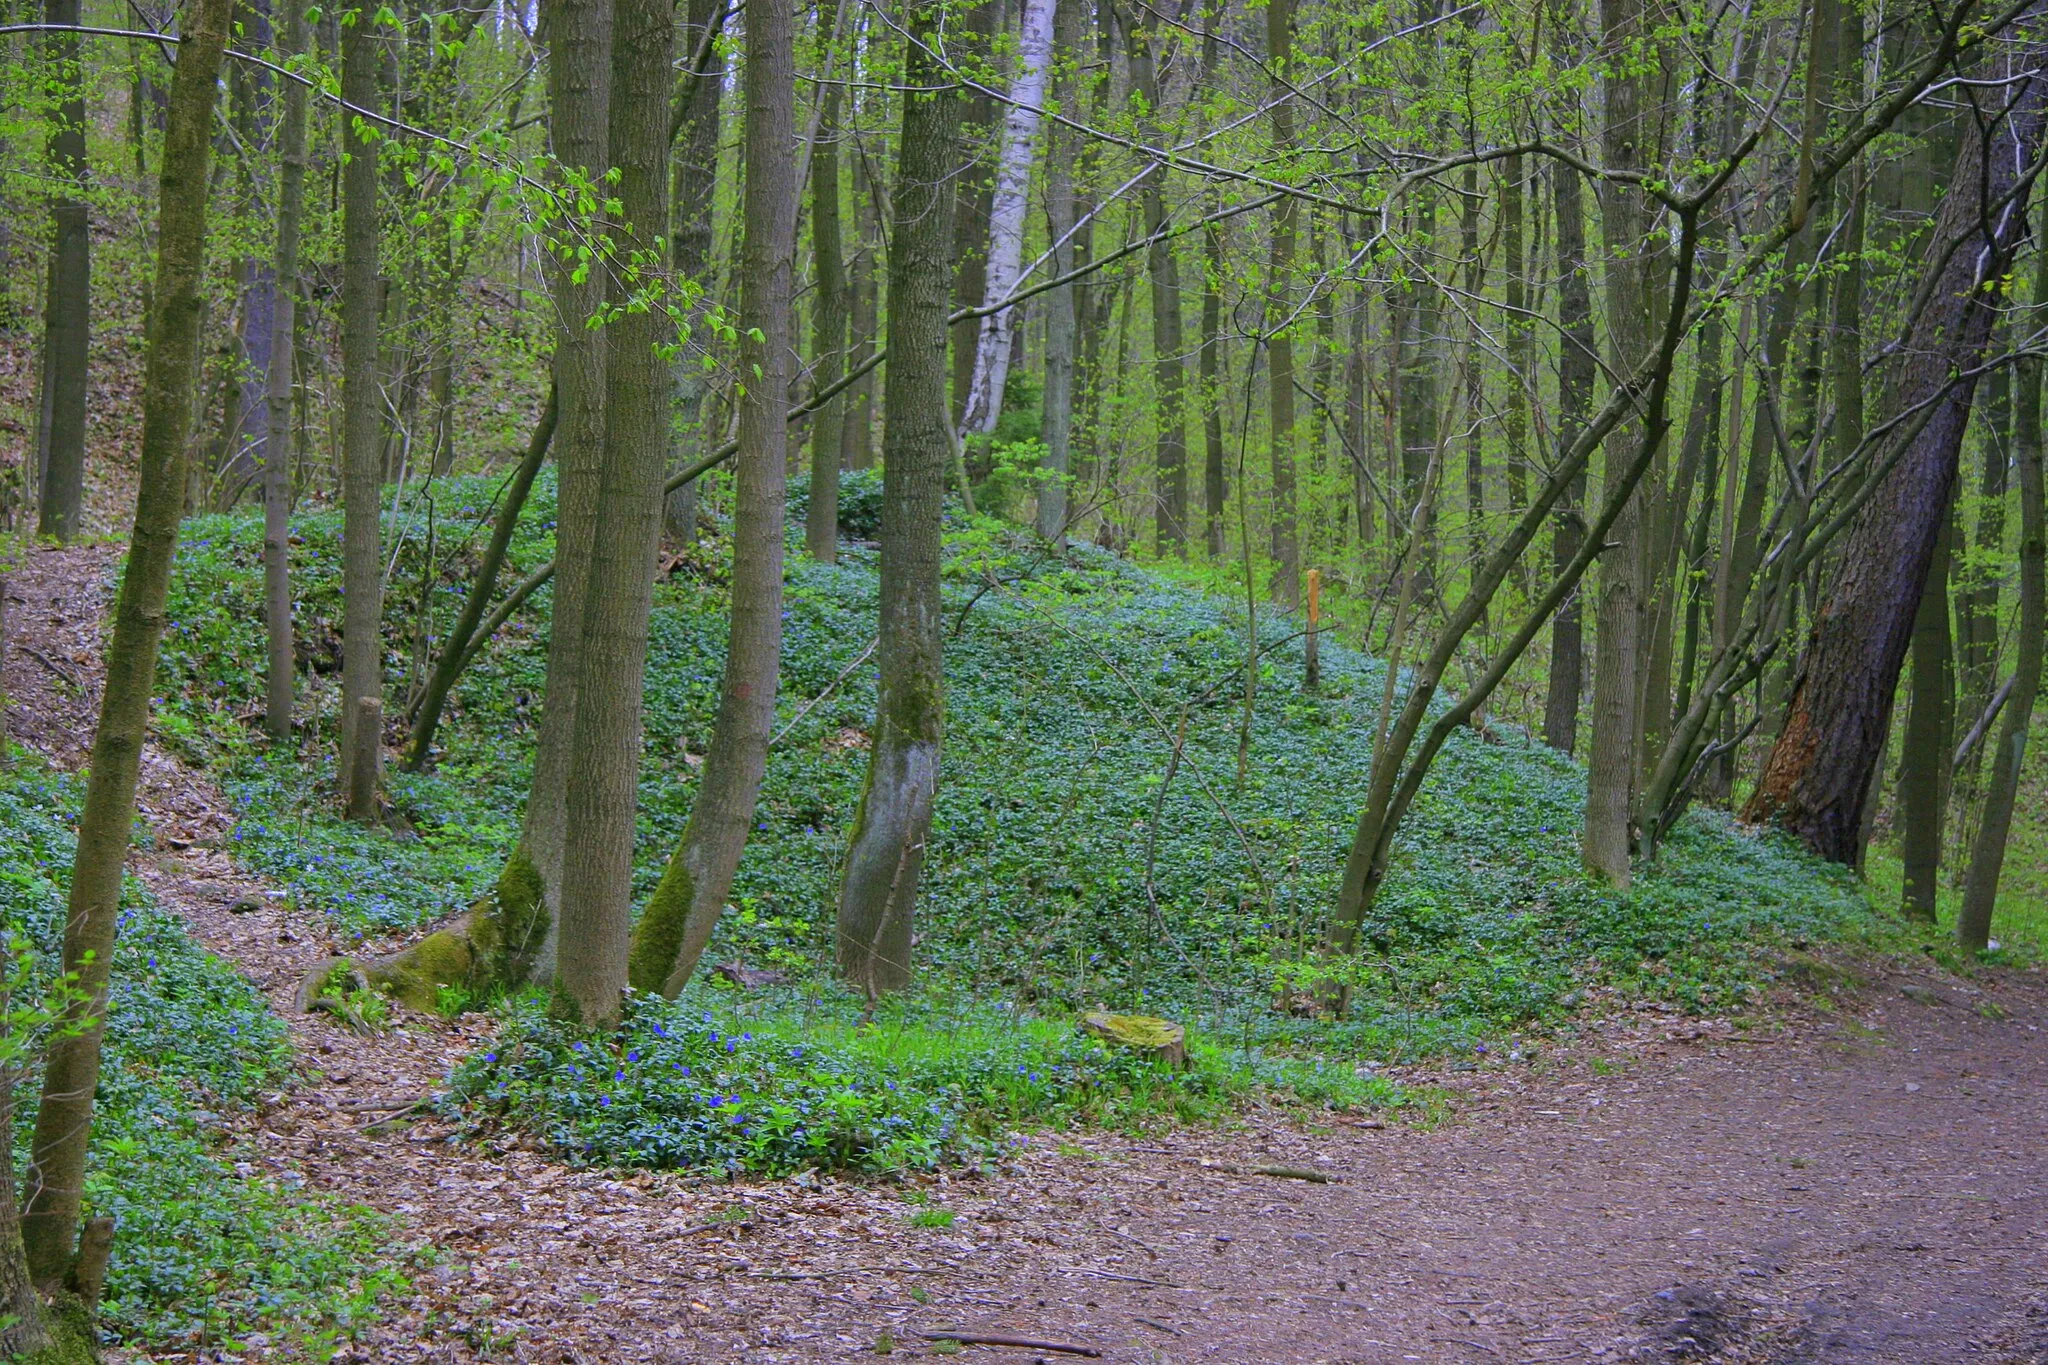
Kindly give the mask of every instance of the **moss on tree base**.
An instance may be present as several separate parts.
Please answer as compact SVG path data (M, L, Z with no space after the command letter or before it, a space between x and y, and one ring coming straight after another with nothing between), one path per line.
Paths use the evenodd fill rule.
M1084 1017L1081 1027L1084 1033L1164 1062L1175 1067L1184 1067L1187 1063L1184 1026L1163 1019L1145 1016L1092 1012Z

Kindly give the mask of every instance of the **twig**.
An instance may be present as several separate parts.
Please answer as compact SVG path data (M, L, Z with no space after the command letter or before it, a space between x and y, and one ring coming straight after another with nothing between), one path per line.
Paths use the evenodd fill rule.
M919 1334L924 1340L939 1341L951 1341L966 1345L981 1344L1050 1351L1097 1359L1103 1354L1099 1349L1087 1346L1003 1334L950 1331L926 1331Z
M1157 1250L1129 1233L1115 1228L1107 1228L1110 1234L1127 1241L1145 1251L1150 1258L1154 1260L1159 1259L1159 1254Z
M783 739L814 709L837 690L875 651L879 642L878 636L868 644L825 689L799 709L771 739L768 747L772 749Z
M1492 1355L1499 1356L1499 1351L1492 1347L1478 1341L1462 1338L1445 1336L1431 1339L1442 1342L1449 1342L1466 1345L1486 1352Z
M85 693L86 689L83 683L71 672L51 659L36 647L21 642L18 647L21 651L34 659L54 675L81 694Z
M1179 1330L1159 1321L1143 1317L1134 1317L1134 1321L1178 1337L1183 1335Z
M1144 1277L1128 1275L1087 1267L1060 1267L1060 1272L1122 1282L1128 1282L1164 1288L1177 1289L1182 1287L1172 1283Z

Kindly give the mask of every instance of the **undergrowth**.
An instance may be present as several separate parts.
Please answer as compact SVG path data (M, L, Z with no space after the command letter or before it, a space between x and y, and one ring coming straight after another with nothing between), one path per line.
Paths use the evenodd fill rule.
M126 887L112 971L104 1060L89 1153L87 1211L116 1217L117 1230L104 1307L104 1324L121 1340L144 1347L248 1343L280 1356L323 1356L374 1312L379 1297L404 1279L391 1257L385 1219L298 1189L296 1176L221 1138L220 1119L288 1083L291 1056L283 1025L254 988L194 942L176 917L158 908L139 884ZM18 753L14 770L0 773L0 902L8 927L26 931L45 963L57 961L80 789L77 782L35 767ZM19 1096L17 1164L25 1155L35 1100L32 1085Z
M704 1173L781 1175L809 1167L854 1169L883 1174L995 1159L1016 1128L1091 1126L1141 1130L1159 1121L1212 1119L1245 1104L1279 1102L1323 1110L1397 1109L1425 1100L1345 1064L1258 1057L1194 1039L1184 1069L1101 1043L1065 1024L971 1003L900 1002L864 1019L845 1001L782 1001L773 1009L707 1009L701 1000L636 996L621 1031L599 1038L551 1020L537 997L514 1007L493 1046L458 1067L447 1104L482 1125L509 1122L540 1134L554 1149L579 1163L688 1169Z
M1775 836L1758 836L1712 814L1689 818L1628 895L1593 886L1581 875L1577 843L1584 771L1513 728L1459 732L1446 747L1401 833L1387 886L1363 929L1348 1023L1289 1020L1269 1009L1274 989L1306 956L1332 900L1365 777L1384 673L1379 662L1326 638L1320 691L1303 690L1297 625L1263 615L1246 773L1238 780L1246 643L1242 606L1170 583L1087 546L1056 557L984 524L954 528L946 566L948 722L943 778L920 913L920 976L958 995L1059 1016L1096 1005L1176 1014L1231 1042L1410 1056L1457 1047L1572 1006L1576 992L1600 983L1710 1011L1739 1005L1781 941L1875 932L1859 888ZM167 718L241 806L236 855L356 936L409 927L461 910L488 887L515 836L529 774L544 668L547 592L482 654L458 687L432 773L392 775L402 833L366 829L339 819L330 789L340 518L323 510L298 517L297 577L312 738L295 752L271 752L254 732L262 684L260 518L248 513L195 520L182 546L166 665ZM877 586L874 554L850 544L836 567L793 556L787 590L781 720L756 825L711 961L739 958L804 978L826 970L837 869L863 777L875 686L872 660L847 670L872 638ZM724 645L723 545L714 537L688 552L657 593L648 681L637 881L644 897L684 825L714 713ZM388 520L397 547L388 659L395 696L419 678L417 607L436 631L453 621L496 484L474 478L437 484L434 558L420 512ZM507 582L552 552L552 486L542 478L517 536Z

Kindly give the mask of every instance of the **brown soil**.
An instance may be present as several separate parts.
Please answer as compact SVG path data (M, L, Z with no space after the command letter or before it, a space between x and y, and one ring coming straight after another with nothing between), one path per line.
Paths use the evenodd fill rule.
M135 868L209 945L269 991L305 1061L304 1084L239 1126L256 1163L403 1218L401 1244L440 1252L408 1300L346 1358L364 1362L795 1362L932 1351L923 1333L955 1330L1087 1347L1120 1362L1425 1362L1689 1360L1740 1362L2048 1362L2048 1182L2038 1150L2048 1127L2048 979L2030 970L1959 981L1920 961L1875 962L1746 1028L1619 1008L1530 1059L1400 1078L1445 1088L1453 1115L1435 1130L1348 1120L1312 1127L1256 1115L1234 1131L1186 1129L1158 1138L1032 1136L996 1177L938 1174L916 1190L958 1217L948 1229L912 1227L904 1189L824 1179L736 1186L568 1169L516 1144L463 1142L439 1119L380 1127L379 1118L432 1092L452 1060L484 1038L487 1022L416 1019L368 1039L290 1009L297 978L330 949L325 927L240 873L214 845L229 817L205 777L155 753L144 798L161 837ZM42 553L13 578L14 625L51 666L16 648L6 666L16 734L68 766L81 760L95 684L101 552ZM1046 1345L966 1348L991 1359L1067 1359ZM1321 1172L1329 1184L1249 1174L1262 1164Z

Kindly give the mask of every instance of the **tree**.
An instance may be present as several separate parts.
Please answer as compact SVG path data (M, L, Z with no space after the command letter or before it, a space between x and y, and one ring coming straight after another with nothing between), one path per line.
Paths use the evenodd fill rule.
M816 300L813 313L814 382L821 389L837 381L844 370L847 329L847 291L841 233L839 154L841 86L828 81L819 96L817 129L811 163L812 189L812 240L816 279ZM806 518L806 550L821 563L836 562L838 482L842 456L845 399L835 398L819 407L812 423L810 484ZM829 18L821 12L821 32L836 44L842 0L828 0Z
M60 187L50 203L54 235L46 293L42 363L43 407L39 533L68 541L80 534L83 498L90 320L91 241L86 140L85 78L77 35L59 32L48 39L54 87L62 92L53 114L48 156L52 183ZM80 0L45 0L45 23L75 28L80 22Z
M1816 611L1782 726L1745 816L1779 823L1822 857L1848 863L1855 858L1872 769L1882 755L1894 693L1941 526L1948 517L1980 360L1989 341L2009 263L2025 231L2024 201L2032 181L2021 174L2039 150L2048 83L2026 79L2015 89L2010 108L1986 107L1971 121L1937 224L1907 337L1888 382L1885 407L1890 415L1925 407L1925 417L1895 451L1848 534L1827 596ZM2016 60L2029 60L2047 49L2023 43Z
M1044 308L1045 324L1044 384L1041 408L1041 438L1045 447L1034 524L1039 535L1051 541L1064 536L1068 518L1068 479L1073 426L1078 318L1075 285L1066 282L1047 292ZM1047 154L1045 208L1052 278L1062 279L1074 268L1077 209L1073 163L1077 139L1064 125L1056 124L1049 135ZM1059 68L1055 84L1056 101L1062 113L1073 108L1077 82L1073 69L1079 59L1084 24L1079 0L1060 5L1054 2L1054 60Z
M1945 524L1938 536L1928 576L1917 605L1910 640L1912 663L1909 704L1904 728L1898 784L1898 810L1902 872L1902 911L1931 924L1936 917L1943 821L1953 729L1954 701L1949 605L1951 528Z
M568 764L557 961L557 1004L588 1025L616 1024L627 980L644 681L655 554L658 547L670 432L669 374L660 347L674 336L658 294L667 216L672 7L661 0L617 0L614 16L608 141L621 214L610 261L603 458L598 503L605 526L593 543L581 619L580 674Z
M198 367L215 91L229 27L231 0L193 0L180 34L159 183L157 256L144 364L139 491L128 558L122 575L69 891L62 966L75 977L77 999L67 1012L72 1030L51 1044L32 1141L22 1239L30 1279L46 1296L63 1288L77 1253L86 1156L100 1068L103 1022L142 752L146 739L185 485L191 393Z
M342 340L344 413L344 564L343 689L337 774L351 820L373 821L377 818L383 669L382 608L383 574L380 495L383 479L383 394L379 373L381 288L378 201L378 149L383 137L374 119L381 101L379 72L384 56L372 11L362 9L345 16L342 41L344 119Z
M1973 846L1957 924L1957 937L1964 947L1980 951L1987 947L2043 665L2044 630L2048 630L2048 505L2044 505L2042 402L2042 360L2036 355L2021 360L2015 382L2016 414L2014 441L2022 520L2018 570L2020 604L2015 669ZM2035 314L2048 296L2048 253L2036 249Z
M671 245L672 266L679 282L702 281L710 269L718 172L724 64L717 47L727 11L723 0L691 0L684 29L684 49L692 54L692 66L679 83L673 103L672 122L675 133ZM701 344L680 348L675 363L675 466L680 469L692 464L700 450L705 385L700 364ZM698 488L693 481L670 493L665 515L670 533L685 541L696 538ZM702 312L693 300L687 311L693 330L702 322Z
M915 903L936 794L944 715L940 585L940 513L951 442L946 399L946 283L950 276L960 107L930 47L943 9L934 0L914 0L907 15L909 42L889 266L889 368L884 389L884 492L881 528L880 683L868 771L850 842L837 908L837 962L842 973L871 998L909 985Z
M746 842L765 769L779 679L792 284L797 189L790 152L794 137L794 35L789 9L778 0L747 0L744 244L741 272L742 390L740 399L729 644L713 735L685 831L635 932L631 952L631 984L674 995L687 983L721 913ZM944 332L940 333L941 387L931 415L946 422L943 384ZM949 276L940 271L933 287L943 291Z
M291 403L299 253L306 158L306 90L298 80L283 81L276 243L274 259L276 303L271 335L263 464L265 595L268 654L266 721L273 741L289 744L292 734L294 659L292 605L289 569L289 524L293 433ZM302 11L287 4L279 55L288 63L305 47L305 23Z
M554 223L560 236L549 256L558 412L554 436L558 475L557 547L544 700L533 771L520 839L501 874L493 903L490 937L500 945L505 968L518 977L551 978L554 972L566 813L566 788L581 662L582 619L597 528L604 452L605 330L587 325L604 303L604 273L579 265L579 246L588 247L583 211L594 211L595 184L607 168L613 0L547 0L542 14L552 41L549 64L550 138L562 208Z
M1289 292L1296 232L1297 201L1288 195L1275 206L1269 255L1267 333L1270 462L1272 490L1271 536L1275 575L1270 589L1273 602L1288 610L1298 605L1300 590L1299 518L1296 487L1294 375ZM1288 156L1295 148L1292 96L1287 73L1293 47L1294 0L1269 0L1266 15L1267 61L1272 73L1272 144L1278 156Z

